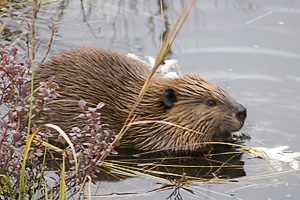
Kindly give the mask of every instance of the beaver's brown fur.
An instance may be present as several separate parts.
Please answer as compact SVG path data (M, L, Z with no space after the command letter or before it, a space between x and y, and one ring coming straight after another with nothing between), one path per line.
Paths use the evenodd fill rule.
M187 151L204 150L203 142L214 141L223 141L230 137L230 133L238 130L243 126L246 115L246 109L238 103L224 90L214 85L195 74L188 74L178 78L171 79L162 77L154 77L147 92L136 110L136 116L138 120L153 120L158 122L136 124L130 127L124 136L121 143L140 150L155 150L170 149L178 151ZM38 123L53 123L62 127L67 133L72 127L83 125L82 119L78 117L80 111L78 107L78 101L82 99L94 106L103 101L106 105L102 110L102 122L109 124L110 128L116 132L120 130L144 83L146 75L149 71L144 65L137 61L112 51L90 47L77 47L70 50L64 51L38 67L35 74L36 82L46 80L51 76L55 76L55 81L60 87L59 91L60 97L51 104L51 111L43 113L39 119ZM178 126L163 123L158 121L170 122Z

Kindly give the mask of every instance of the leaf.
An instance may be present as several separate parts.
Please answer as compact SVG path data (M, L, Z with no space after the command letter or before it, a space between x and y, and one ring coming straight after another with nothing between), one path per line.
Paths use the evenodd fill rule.
M95 108L90 107L89 106L88 111L92 112L96 112L98 110Z
M31 66L31 59L28 57L25 58L25 63L27 66Z
M0 127L4 129L7 129L8 125L7 122L2 119L0 119Z
M78 101L78 105L83 111L85 109L86 103L84 100L80 100Z
M48 24L48 27L51 31L53 29L54 25L55 24Z
M22 133L21 135L18 131L17 133L13 134L13 139L14 143L15 143L21 140L22 136Z
M17 54L18 49L14 46L12 46L10 53L14 58Z
M52 84L53 80L54 82L55 76L51 76L50 78L49 76L48 83L48 84Z
M82 130L78 127L73 127L71 130L71 132L76 133L78 133Z
M59 30L59 27L55 27L53 30L54 34L57 34Z
M11 112L11 110L8 114L8 117L10 121L14 121L14 120L17 116L17 112Z
M96 108L99 109L103 108L105 105L106 104L101 102L99 103L98 104Z

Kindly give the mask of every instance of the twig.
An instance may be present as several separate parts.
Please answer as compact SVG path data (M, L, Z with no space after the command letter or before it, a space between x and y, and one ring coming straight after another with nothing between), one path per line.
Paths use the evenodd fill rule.
M255 18L251 20L246 23L247 25L252 23L260 19L262 19L262 18L274 13L274 11L270 11L267 13L262 15Z
M46 53L42 61L40 62L42 63L44 62L48 55L50 51L53 41L54 35L58 33L59 28L59 24L54 24L53 22L50 26L49 24L48 26L51 31L51 34L49 43L48 44L48 48Z

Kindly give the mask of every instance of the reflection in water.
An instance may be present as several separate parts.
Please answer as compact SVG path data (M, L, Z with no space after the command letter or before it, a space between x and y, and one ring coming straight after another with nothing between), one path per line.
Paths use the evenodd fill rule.
M167 192L160 198L176 198L183 197L181 193L184 191L192 195L195 195L194 187L191 185L199 185L205 183L208 185L212 184L229 183L238 182L233 179L246 176L244 169L244 161L241 160L243 153L237 149L230 149L227 147L220 147L223 153L213 153L205 155L176 156L165 153L142 154L133 150L123 149L119 149L119 155L112 155L107 158L100 169L96 174L98 176L92 179L97 184L92 187L92 194L98 194L94 197L115 197L115 195L122 197L131 196L143 197L143 195L161 195L162 190ZM54 171L60 169L61 163L56 159L49 159L47 166L51 166ZM51 172L46 172L46 176L55 177L55 175ZM154 185L148 185L153 181ZM224 148L228 151L223 152ZM147 181L145 185L143 180Z
M185 2L178 0L177 1L167 0L162 1L164 11L162 20L160 5L160 1L126 1L122 0L116 1L71 1L63 0L53 3L43 5L38 16L38 34L41 39L46 40L49 36L49 31L46 25L51 21L61 23L60 40L56 44L59 49L75 45L92 45L116 50L120 49L125 53L131 52L140 55L155 55L158 47L161 35L169 30L175 22ZM255 30L260 31L259 35L277 32L283 31L296 36L295 32L291 32L284 27L272 26L267 26L263 23L265 19L257 21L250 26L245 26L246 22L271 10L274 11L267 19L272 19L272 16L282 13L297 13L295 2L280 3L267 7L264 3L251 0L238 1L234 0L228 1L214 1L213 3L197 0L190 16L188 20L180 34L181 39L177 39L172 50L183 51L190 49L205 50L207 41L212 44L214 40L218 45L212 45L210 51L217 52L224 46L228 47L228 44L235 45L239 39L251 47L262 44L251 44L253 37L246 37L249 30ZM23 20L30 21L32 9L30 1L22 3L13 3L12 7L1 13L0 23L6 22L5 30L6 34L5 40L14 41L20 34L20 28L17 22ZM259 54L269 53L273 55L296 56L293 52L281 52L279 49L271 47L253 52ZM47 48L47 42L43 40L41 49ZM233 49L233 53L245 50L247 46L243 49ZM231 49L221 49L223 53ZM230 22L233 26L229 27L226 22ZM240 32L233 31L239 28Z
M244 163L241 159L242 155L241 151L234 150L224 153L217 153L204 156L178 156L154 153L150 154L136 154L134 157L127 154L122 154L123 152L119 155L111 156L106 160L112 170L108 170L109 173L100 173L98 177L99 180L114 181L124 179L124 174L118 174L122 168L125 173L129 169L133 173L149 175L169 180L179 179L185 173L189 181L195 180L207 182L205 181L212 181L212 179L231 179L245 176L246 174L243 168ZM125 176L126 179L131 176ZM116 168L119 171L116 173Z
M114 156L110 156L106 161L105 166L98 175L96 188L100 188L110 183L114 183L113 188L109 189L104 189L98 192L96 196L101 197L110 197L113 195L124 197L128 196L141 198L148 194L153 197L155 194L159 195L159 199L182 199L188 192L194 198L199 186L203 187L202 183L210 183L205 185L237 182L232 179L236 178L246 176L244 169L244 162L241 160L242 152L233 149L226 153L217 153L204 156L187 156L177 157L165 154L136 154L134 157L123 153L134 153L126 150L120 151L120 155ZM116 193L119 183L127 182L129 188L123 192ZM211 196L204 193L211 191L211 189L203 189L203 194L201 191L200 196ZM154 180L155 184L151 185L147 184L147 180ZM232 195L223 195L229 197ZM198 185L195 189L194 185ZM146 184L142 182L145 180ZM197 196L199 197L199 192Z

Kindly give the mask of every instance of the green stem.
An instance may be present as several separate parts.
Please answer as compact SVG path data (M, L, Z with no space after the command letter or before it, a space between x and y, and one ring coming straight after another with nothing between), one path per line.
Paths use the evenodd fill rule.
M28 140L29 138L31 127L31 120L32 112L33 100L34 86L33 81L34 83L34 73L35 53L35 42L36 24L35 26L38 11L39 9L39 5L38 0L34 0L33 3L33 19L31 28L32 40L32 50L31 69L31 88L30 93L31 93L30 97L30 101L29 116L27 132L26 143L26 149L28 152L31 144L32 143ZM25 153L24 155L22 167L20 176L19 187L20 192L19 195L19 200L23 199L25 194L26 187L25 182L26 184L25 175L25 169L28 153Z

